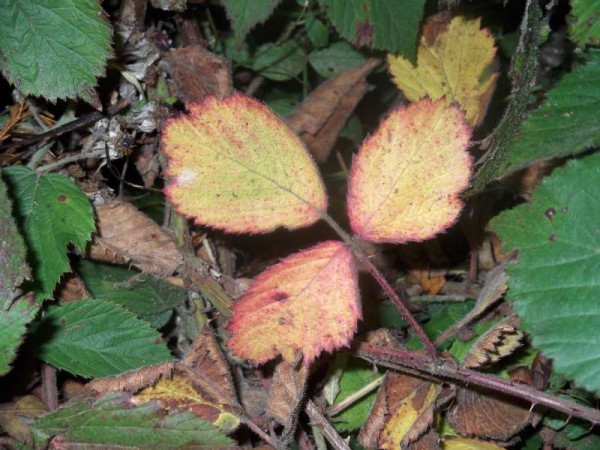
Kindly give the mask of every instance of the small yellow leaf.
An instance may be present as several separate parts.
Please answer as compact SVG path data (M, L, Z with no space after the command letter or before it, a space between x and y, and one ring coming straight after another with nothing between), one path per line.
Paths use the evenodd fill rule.
M201 103L190 105L190 115L168 120L163 137L163 148L169 159L167 174L171 180L165 191L180 213L195 219L196 223L238 233L263 233L282 227L294 229L310 225L319 219L328 204L324 186L315 164L301 141L282 120L261 103L239 93L221 100L210 96Z
M475 439L461 438L451 438L443 441L442 446L443 450L504 450L504 448L492 443Z
M211 422L226 432L233 431L239 426L240 422L239 418L232 413L227 411L220 405L207 399L197 390L189 379L182 375L178 374L174 374L171 379L162 378L153 386L145 388L134 396L134 402L138 405L146 403L152 400L157 400L160 405L165 409L176 408L186 409L202 418Z
M456 16L446 27L440 25L435 16L426 22L418 51L416 66L401 56L388 55L389 69L394 81L409 100L414 101L426 96L436 100L444 96L448 104L456 102L465 110L468 123L473 126L480 124L484 117L488 104L496 85L497 73L487 73L495 57L494 39L487 29L480 29L480 19L468 19Z
M433 383L423 383L406 397L403 400L386 424L380 436L379 443L381 449L394 449L405 448L411 442L415 440L428 429L433 419L433 412L436 399L441 389L441 386Z
M228 327L232 335L228 343L236 355L248 359L257 364L265 362L281 354L286 361L295 362L302 353L306 365L310 364L322 351L330 351L348 344L357 327L357 322L361 317L356 271L350 251L341 242L327 241L290 256L257 277L247 293L234 304L232 317Z
M462 202L458 195L468 186L472 158L467 151L470 137L470 129L464 122L463 113L453 106L447 106L443 100L434 101L423 99L407 107L394 110L382 123L373 135L366 139L353 162L349 183L348 207L351 226L354 231L365 239L375 242L399 243L425 240L446 229L455 222L462 207Z

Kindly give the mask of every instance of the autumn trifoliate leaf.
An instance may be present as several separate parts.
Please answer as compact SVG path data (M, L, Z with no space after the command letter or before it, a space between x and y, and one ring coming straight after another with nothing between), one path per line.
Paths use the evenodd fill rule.
M228 342L234 353L257 364L265 362L281 354L286 361L297 361L300 351L304 357L304 363L308 365L323 351L331 351L348 343L355 331L361 315L355 268L350 251L340 242L328 241L290 256L257 277L248 291L232 308L234 313L228 328L232 335Z
M470 128L465 124L463 113L453 106L446 106L444 100L433 101L424 99L405 108L399 108L391 112L374 134L365 140L353 164L349 182L348 210L352 229L366 239L375 242L399 243L425 240L444 230L454 223L462 207L462 202L458 194L468 186L472 158L467 151L470 137Z
M235 94L223 100L210 97L199 104L190 106L190 115L171 120L167 124L163 139L164 150L169 158L167 173L171 180L165 191L180 213L195 219L196 224L207 225L230 232L245 233L269 232L279 227L294 229L310 225L319 219L328 204L324 186L315 164L301 141L282 120L260 102L240 94Z
M495 87L498 73L492 73L489 68L495 57L494 39L487 29L480 29L480 19L469 20L462 17L455 17L449 24L441 22L434 16L426 22L418 50L416 66L401 56L388 55L389 69L394 81L409 100L414 101L426 96L436 100L444 96L448 104L456 102L466 111L466 119L472 127L480 124L484 117L490 99Z

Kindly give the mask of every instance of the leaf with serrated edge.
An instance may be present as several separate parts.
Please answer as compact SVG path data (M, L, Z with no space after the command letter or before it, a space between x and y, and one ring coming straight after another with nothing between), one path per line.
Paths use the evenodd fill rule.
M565 168L555 170L552 175L544 179L533 195L531 202L502 213L492 221L492 228L502 240L504 250L519 248L519 262L507 267L510 278L507 296L521 320L522 329L531 335L534 346L553 359L553 369L574 380L577 386L600 393L600 334L590 331L600 329L600 235L598 228L598 214L600 202L597 192L600 173L600 153L582 159L569 161Z
M280 0L223 0L223 5L230 21L237 41L241 42L251 29L258 24L263 22L270 16Z
M135 408L129 394L110 393L93 402L85 401L70 404L33 422L31 426L35 448L45 448L47 442L51 437L59 435L63 440L75 444L70 448L84 448L84 444L91 444L87 448L144 448L159 449L190 448L212 450L230 448L235 443L221 431L210 423L186 411L167 415L154 401Z
M102 377L115 375L125 371L164 362L172 358L159 334L147 323L136 318L134 314L113 303L92 299L87 299L58 307L50 308L40 325L40 330L52 330L52 334L42 346L40 352L40 358L54 366L85 377Z
M401 56L388 55L389 70L395 83L403 92L408 99L414 101L427 96L435 100L444 96L448 105L456 101L466 112L467 121L473 126L480 124L484 117L490 99L495 87L498 74L494 73L483 78L483 75L494 59L496 52L493 37L487 29L480 29L480 19L469 20L462 17L456 17L442 30L437 30L435 15L426 22L418 51L416 66ZM434 34L430 38L427 34Z
M97 77L104 75L106 61L111 53L111 29L97 0L11 0L3 3L3 10L0 16L0 46L3 58L0 64L9 81L15 85L21 93L28 95L43 96L52 101L63 98L80 97L89 102L97 103L97 96L93 90Z
M39 175L27 167L14 166L3 169L2 173L14 202L15 215L23 232L30 254L29 261L31 265L37 300L43 300L51 297L55 286L62 274L70 269L67 253L67 247L70 242L82 252L95 229L92 206L89 200L68 177L58 174Z
M446 106L444 100L433 101L424 99L405 108L399 108L391 112L373 135L366 139L353 162L349 183L348 207L351 226L354 231L365 239L375 242L400 243L425 240L446 229L455 222L463 204L458 195L468 186L472 158L467 151L471 131L464 121L464 114L452 106Z
M190 115L170 120L167 124L163 138L164 150L169 159L167 173L172 179L165 191L179 212L195 219L196 223L238 233L265 233L280 227L294 229L310 225L318 220L327 206L327 199L323 184L315 164L300 140L283 121L260 102L240 94L235 94L223 100L210 97L198 105L190 105Z
M285 360L292 362L297 360L299 351L304 355L304 362L307 366L323 351L330 351L348 344L357 327L357 322L361 317L356 271L350 251L340 242L328 241L289 256L257 277L247 293L233 305L234 314L228 327L232 335L227 343L237 356L246 358L257 364L265 362L281 354Z

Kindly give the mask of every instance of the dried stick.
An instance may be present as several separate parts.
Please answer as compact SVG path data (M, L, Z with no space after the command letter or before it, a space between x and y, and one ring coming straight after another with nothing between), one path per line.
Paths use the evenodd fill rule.
M318 407L314 403L310 398L306 403L305 410L314 425L321 429L325 437L334 449L339 450L350 450L350 448L325 417Z

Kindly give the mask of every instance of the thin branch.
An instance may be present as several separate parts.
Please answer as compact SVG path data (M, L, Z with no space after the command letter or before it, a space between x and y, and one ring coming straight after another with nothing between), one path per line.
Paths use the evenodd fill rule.
M328 408L327 412L329 416L334 416L338 414L376 389L382 384L385 377L384 374L373 381L369 383L360 389L354 392L343 400L335 404Z
M357 355L374 363L403 372L418 373L442 382L452 382L470 390L474 386L530 402L533 410L536 406L542 406L565 414L570 417L577 417L588 421L595 425L600 425L600 410L572 403L538 390L528 385L513 383L498 377L455 366L452 362L442 358L432 359L423 354L404 350L392 349L361 343L356 343L355 351Z
M50 411L55 411L59 406L58 396L57 379L56 368L46 363L41 363L41 373L43 394L42 394L44 402Z
M404 319L419 338L432 358L436 358L438 353L434 345L411 313L406 304L406 300L400 297L377 268L356 244L355 240L349 236L333 218L326 213L322 213L321 218L339 235L352 251L357 259L361 261L392 301Z
M64 158L58 160L40 167L37 170L38 173L45 172L49 172L63 167L71 163L86 159L92 159L101 157L106 155L106 151L103 149L97 150L87 153L80 153Z
M311 419L312 424L320 428L327 440L335 450L351 450L348 445L341 437L325 417L319 408L315 405L313 401L309 399L305 407L305 411Z

